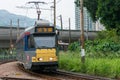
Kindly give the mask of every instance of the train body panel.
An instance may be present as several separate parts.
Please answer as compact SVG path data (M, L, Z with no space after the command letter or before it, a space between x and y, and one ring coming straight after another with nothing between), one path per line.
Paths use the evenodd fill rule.
M36 52L36 57L37 58L33 57L32 62L46 62L57 61L56 50L54 49L37 49Z

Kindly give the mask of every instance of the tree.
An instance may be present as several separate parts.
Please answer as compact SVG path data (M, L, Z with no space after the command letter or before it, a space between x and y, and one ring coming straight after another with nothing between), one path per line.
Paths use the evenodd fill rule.
M117 34L119 34L120 32L120 14L119 16L120 12L120 0L98 0L98 5L97 14L96 14L98 18L99 18L101 23L105 25L103 26L105 26L107 30L116 29L117 30Z
M98 19L99 19L101 23L105 26L107 30L116 29L117 34L120 35L120 14L119 16L120 12L120 0L84 0L84 5L87 9L89 11L90 15L94 22L95 21ZM79 0L76 0L75 3L79 8L80 4Z
M98 3L97 0L84 0L84 5L87 9L90 14L91 17L94 22L97 20L96 15Z

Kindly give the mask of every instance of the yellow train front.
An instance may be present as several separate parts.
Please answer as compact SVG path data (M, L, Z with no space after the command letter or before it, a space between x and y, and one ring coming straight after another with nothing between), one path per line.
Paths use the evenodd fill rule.
M17 44L17 57L18 61L20 61L24 66L24 68L29 69L56 69L58 66L58 53L56 44L57 42L57 36L56 32L54 28L54 26L50 26L50 25L44 22L39 21L35 26L36 27L30 27L25 30L20 36L16 42Z

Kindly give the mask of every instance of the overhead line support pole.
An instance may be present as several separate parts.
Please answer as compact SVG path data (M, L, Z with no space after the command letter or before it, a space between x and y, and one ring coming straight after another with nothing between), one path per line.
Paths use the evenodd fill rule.
M61 27L61 34L62 36L63 28L63 24L62 19L62 15L60 15L60 19ZM62 41L62 37L61 35L61 39Z
M71 21L69 17L69 45L71 42Z
M17 29L17 39L18 39L20 35L19 24L19 18L17 21L18 24Z
M54 0L54 26L56 30L56 0Z
M12 41L12 20L10 20L10 47L11 49Z

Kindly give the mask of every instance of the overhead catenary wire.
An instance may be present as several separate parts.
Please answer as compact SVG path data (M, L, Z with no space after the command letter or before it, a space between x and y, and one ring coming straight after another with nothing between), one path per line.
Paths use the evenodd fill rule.
M35 7L31 7L21 6L15 6L18 8L29 9L37 9ZM42 10L50 10L52 9L44 8L39 8Z
M53 5L54 1L49 2L45 1L46 2L42 1L28 1L30 2L26 2L24 6L16 6L17 8L26 9L26 16L27 16L29 12L28 13L29 9L37 9L38 11L36 12L40 12L40 16L41 14L42 16L41 11L45 12L42 10L50 11L51 16L50 20L51 18L51 21L55 21L52 19L53 14L54 15L53 11L54 13L53 9L54 11L54 3ZM63 0L57 0L56 3L56 4L61 2ZM46 5L42 6L39 4L38 6L38 3L44 4ZM36 7L39 7L39 9L37 8ZM29 4L32 3L34 4ZM51 3L52 3L52 4L51 5ZM37 6L36 5L37 3ZM52 7L51 8L51 6L52 6ZM43 19L43 16L42 17ZM47 16L47 18L48 18L48 17Z
M48 4L53 4L54 2L53 1L51 2L45 2ZM57 4L63 0L58 0L57 2L56 0L56 4Z
M26 3L30 4L33 3L35 5L38 16L37 20L38 19L39 21L41 12L39 5L40 3L43 4L47 4L45 2L37 1L31 1Z

